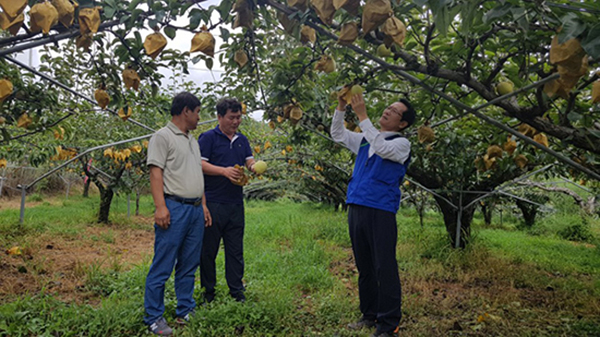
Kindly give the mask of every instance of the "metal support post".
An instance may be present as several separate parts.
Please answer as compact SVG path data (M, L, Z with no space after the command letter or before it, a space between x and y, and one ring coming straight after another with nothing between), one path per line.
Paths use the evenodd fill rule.
M461 218L463 210L462 203L462 191L459 195L459 205L458 209L457 222L456 237L455 248L459 248L460 246L461 226Z
M0 177L0 197L2 197L2 192L3 188L4 180L6 180L6 178L2 177Z
M19 185L18 187L21 189L21 199L20 218L19 223L22 224L23 224L24 220L25 204L26 194L26 186Z

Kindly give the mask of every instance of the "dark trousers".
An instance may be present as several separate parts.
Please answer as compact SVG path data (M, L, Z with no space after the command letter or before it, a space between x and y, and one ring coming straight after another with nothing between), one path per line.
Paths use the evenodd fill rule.
M360 309L364 318L376 320L378 332L387 332L395 330L401 320L401 288L396 257L397 229L395 214L369 207L350 204L348 212L349 231L354 255L359 275L359 289Z
M218 253L221 239L223 239L225 255L225 271L226 279L231 295L237 298L242 295L245 289L242 280L244 272L243 245L243 239L245 223L244 210L244 205L214 203L206 202L212 218L212 226L205 228L201 257L201 285L207 293L214 293L216 284L216 265L215 261Z

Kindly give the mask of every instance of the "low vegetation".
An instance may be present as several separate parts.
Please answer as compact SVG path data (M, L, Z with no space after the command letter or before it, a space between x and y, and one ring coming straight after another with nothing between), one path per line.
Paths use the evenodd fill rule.
M557 234L572 224L558 224L571 210L565 207L541 218L536 225L540 230L519 230L519 218L505 213L501 224L496 216L488 227L477 213L473 223L473 242L464 250L455 250L449 246L443 221L438 212L425 211L422 227L415 209L403 208L398 215L399 231L398 256L404 295L402 333L407 336L596 336L600 334L600 249L595 241L600 235L600 224L597 219L584 218L591 237L588 241L569 241ZM0 209L0 247L5 250L17 245L22 248L22 255L2 254L0 258L0 333L11 336L140 336L146 334L142 321L144 282L152 254L151 197L141 198L141 216L126 218L126 197L116 197L110 225L99 225L95 220L98 200L71 196L67 202L53 196L27 209L25 224L18 226L18 207ZM216 302L201 307L189 325L177 329L178 336L364 336L368 331L353 332L346 329L346 324L358 318L357 281L346 225L346 213L332 211L329 206L280 200L273 202L251 201L246 203L247 223L245 245L247 302L241 305L228 297L223 272L223 255L219 254L219 282ZM172 279L166 294L167 319L173 323L175 304Z

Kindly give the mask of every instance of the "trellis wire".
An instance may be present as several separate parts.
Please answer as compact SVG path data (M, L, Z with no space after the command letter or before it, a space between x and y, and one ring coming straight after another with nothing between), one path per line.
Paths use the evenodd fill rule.
M402 70L397 66L390 64L357 46L351 44L346 46L348 48L379 64L385 68L415 84L449 101L459 108L468 112L496 127L515 136L528 144L536 147L565 163L579 170L600 181L600 174L591 170L547 147L534 141L534 140L507 126L481 113L475 108L469 106L437 90L415 77ZM305 24L316 30L322 35L334 40L339 39L336 35L327 30L323 29L320 25L310 21L306 21ZM275 2L271 0L266 0L267 3L279 11L287 15L299 12L284 5ZM531 85L532 86L538 86L561 76L558 74L553 74ZM497 101L506 98L498 97ZM487 106L489 102L483 105ZM507 97L512 94L508 94Z
M24 220L24 214L26 190L32 187L40 181L73 162L83 156L91 152L109 147L150 138L154 133L142 136L115 142L94 147L88 149L68 160L62 164L47 172L30 183L26 185L19 185L16 187L22 191L21 206L21 214L19 223L22 224ZM197 124L198 125L203 125L215 122L218 119L211 119L213 120L204 121ZM102 173L110 177L111 176L99 170Z
M5 59L36 75L49 82L67 91L72 94L81 98L94 105L99 105L95 100L91 99L61 83L48 75L38 71L30 67L19 61L8 56L4 56ZM129 117L126 121L141 127L149 131L157 131ZM112 109L105 109L114 115L118 116L118 113Z

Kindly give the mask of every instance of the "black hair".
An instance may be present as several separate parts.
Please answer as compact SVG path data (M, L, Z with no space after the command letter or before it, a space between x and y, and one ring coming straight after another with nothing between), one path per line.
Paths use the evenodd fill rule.
M416 118L416 113L410 102L408 100L403 98L398 101L406 106L406 110L402 113L402 117L401 121L406 121L407 125L404 129L408 128L409 127L413 124Z
M193 111L199 106L201 105L200 100L194 95L188 92L181 92L176 95L173 100L170 112L172 116L179 115L182 113L185 108L187 108Z
M235 112L241 111L242 107L240 102L236 99L232 98L223 98L218 102L216 106L218 115L224 117L228 110L232 110L230 111Z

